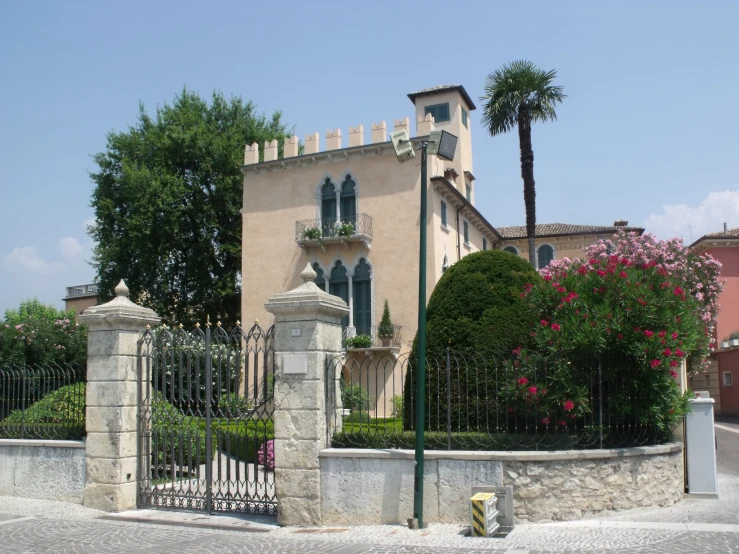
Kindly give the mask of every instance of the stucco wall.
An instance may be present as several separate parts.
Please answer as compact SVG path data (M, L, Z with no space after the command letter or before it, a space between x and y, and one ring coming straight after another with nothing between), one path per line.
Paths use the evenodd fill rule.
M717 358L718 358L717 380L720 384L721 414L728 415L739 416L739 347L733 347L718 352ZM732 376L732 385L723 385L723 372L729 372ZM701 390L700 388L695 390Z
M74 310L79 315L86 309L90 307L98 304L98 298L93 296L93 297L74 298L70 299L65 299L65 310Z
M602 239L613 239L613 233L605 233L603 234L575 235L569 236L543 237L536 237L535 244L537 249L544 244L548 244L554 248L554 260L560 260L566 257L572 259L578 258L583 259L585 256L583 249L593 244ZM507 246L514 246L518 251L519 256L528 260L528 242L525 237L520 239L507 239L496 245L496 249L503 249Z
M721 395L721 376L719 370L719 363L717 355L713 355L709 360L709 365L706 369L706 371L689 376L689 389L696 391L707 391L714 400L714 414L719 416L722 412ZM739 371L736 376L739 378Z
M300 284L300 273L307 263L318 263L327 277L338 259L351 272L362 257L372 266L374 309L373 325L379 324L384 300L388 299L393 323L402 326L402 351L409 351L417 329L420 186L420 149L416 143L417 159L402 164L398 162L390 143L380 143L336 151L330 157L305 155L286 160L285 164L271 162L244 167L242 270L242 319L247 326L256 318L267 328L272 317L264 310L264 304L272 295L292 289ZM372 217L372 240L369 248L361 242L330 243L320 246L300 247L295 240L295 221L317 219L319 209L316 195L327 176L339 188L348 172L356 183L357 213ZM457 261L454 206L448 205L449 234L440 230L440 197L429 183L427 214L429 224L427 238L427 300L441 275L441 265L445 243L450 266ZM482 234L470 223L470 249L462 248L462 255L482 249ZM428 177L443 175L445 163L435 155L428 158Z
M469 523L469 499L473 486L492 486L513 485L515 520L534 522L583 518L605 510L617 510L636 507L671 505L683 497L683 470L680 443L666 445L616 450L545 452L493 452L427 451L425 457L424 498L424 517L427 522ZM404 523L412 513L413 503L414 459L412 451L396 450L327 449L320 452L322 516L324 524L385 524Z
M86 477L85 460L85 443L81 441L56 441L0 439L0 496L15 496L78 503L82 503Z
M739 247L710 247L706 252L718 260L722 265L720 276L725 282L723 291L719 297L719 303L720 309L716 329L716 336L720 344L722 340L726 338L734 331L739 331L739 309L735 309L739 304Z

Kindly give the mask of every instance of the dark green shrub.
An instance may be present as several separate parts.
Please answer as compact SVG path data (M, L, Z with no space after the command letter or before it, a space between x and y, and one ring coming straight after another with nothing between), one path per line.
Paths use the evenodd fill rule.
M443 359L445 348L474 352L476 356L486 359L502 359L510 355L514 348L529 345L533 310L522 295L525 285L538 283L542 279L528 262L509 252L494 250L474 253L466 256L447 270L437 284L427 305L427 358ZM405 382L403 403L406 426L411 429L414 416L415 376L418 337L415 337ZM443 364L428 365L427 383L431 390L431 397L445 399L446 391L438 391L434 388L447 380L434 373L444 369ZM431 420L438 413L445 413L445 406L440 410L427 411L430 425L440 424ZM452 390L452 398L464 398L460 391Z
M391 319L388 302L389 301L385 300L384 305L383 313L381 321L378 327L377 335L381 338L394 338L395 330L393 325Z
M193 470L206 461L205 431L201 424L202 418L184 415L179 409L168 402L159 391L154 391L151 407L151 421L150 425L151 439L152 465L159 472L168 470L175 471L173 466L177 466L177 472L182 475Z
M354 411L343 419L344 423L369 423L371 419L369 415L366 411Z
M25 409L12 411L9 416L0 422L0 436L7 438L30 438L80 439L85 436L85 402L86 386L84 382L79 382L62 387L48 394ZM25 427L21 435L21 426Z
M248 416L253 410L253 403L250 399L236 393L222 394L218 400L218 407L215 411L217 416L229 418L238 418Z
M248 463L256 461L258 452L261 447L274 438L274 428L272 420L261 420L257 419L233 423L223 422L215 422L213 426L214 444L218 445L221 452L228 454Z
M342 382L342 386L341 395L342 405L344 409L359 410L367 411L369 409L370 401L369 393L360 384L346 385Z

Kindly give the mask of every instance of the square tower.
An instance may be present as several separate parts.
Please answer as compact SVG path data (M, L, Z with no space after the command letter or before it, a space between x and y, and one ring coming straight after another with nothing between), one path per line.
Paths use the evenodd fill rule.
M458 143L454 162L445 161L446 169L454 169L457 175L455 181L458 190L474 204L472 151L471 144L470 113L477 108L462 85L441 85L408 94L409 99L415 104L416 122L423 120L429 112L434 118L435 129L444 130L458 137Z

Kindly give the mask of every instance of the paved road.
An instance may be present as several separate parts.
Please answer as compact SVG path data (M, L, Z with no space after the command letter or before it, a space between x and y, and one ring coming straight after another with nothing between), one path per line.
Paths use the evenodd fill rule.
M673 507L655 510L648 509L617 513L591 521L518 526L506 539L474 539L460 536L461 526L439 525L420 532L397 526L371 526L340 529L303 530L261 526L265 532L249 532L160 525L98 519L103 514L72 505L22 499L0 498L0 553L5 554L28 553L119 553L123 554L185 552L211 553L364 554L427 554L465 553L508 554L581 553L674 554L678 553L739 554L739 423L720 422L716 430L720 479L720 500L686 500Z

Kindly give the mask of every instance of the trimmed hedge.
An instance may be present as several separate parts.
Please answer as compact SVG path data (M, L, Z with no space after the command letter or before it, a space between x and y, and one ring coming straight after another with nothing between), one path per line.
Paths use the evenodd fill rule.
M249 463L257 461L257 453L261 447L274 438L274 426L271 420L251 420L240 423L223 423L215 421L213 427L214 445L218 445L220 451L235 457L242 461Z
M0 437L7 438L53 438L57 440L75 440L85 437L85 405L86 385L83 381L64 386L48 394L37 401L24 410L15 410L0 422ZM21 434L21 425L24 431Z
M493 250L474 253L466 256L448 269L436 285L427 307L427 351L439 353L449 346L455 350L472 350L481 355L496 358L509 355L512 349L528 343L532 315L526 301L520 297L525 284L540 282L540 277L528 262L506 251Z
M466 256L448 269L436 285L427 307L427 358L443 359L445 349L449 347L456 351L467 351L486 359L502 359L510 355L514 348L528 345L530 341L530 326L533 316L530 304L521 296L526 284L535 284L541 281L540 276L528 262L506 251L493 250L474 253ZM415 374L418 337L416 335L405 380L403 408L407 430L414 418ZM435 372L444 370L443 364L430 364L427 379L432 398L438 398L445 406L446 390L435 390L436 385L446 381L438 377ZM426 411L431 419L435 413L446 413L445 410ZM444 422L429 421L432 427Z

